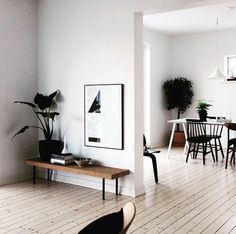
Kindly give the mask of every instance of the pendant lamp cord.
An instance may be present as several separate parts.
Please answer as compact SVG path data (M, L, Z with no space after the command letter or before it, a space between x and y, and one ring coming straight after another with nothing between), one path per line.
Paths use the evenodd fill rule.
M219 20L217 17L216 21L217 27L217 67L218 69L218 64L219 50L219 46L218 48L219 42Z

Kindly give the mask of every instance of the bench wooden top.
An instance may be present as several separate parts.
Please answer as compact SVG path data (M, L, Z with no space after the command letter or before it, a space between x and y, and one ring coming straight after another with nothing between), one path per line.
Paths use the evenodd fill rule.
M61 171L74 173L84 175L91 176L108 179L115 179L129 174L129 170L102 166L97 165L93 165L85 167L80 167L76 164L68 165L64 166L64 165L53 164L49 162L45 162L40 160L40 158L33 158L35 159L30 159L26 160L26 164L32 166L49 169Z

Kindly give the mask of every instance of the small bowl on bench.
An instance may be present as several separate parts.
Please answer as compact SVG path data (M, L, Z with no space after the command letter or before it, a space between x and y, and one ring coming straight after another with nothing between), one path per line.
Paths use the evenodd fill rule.
M74 160L79 167L85 167L89 165L92 161L92 159L90 158L82 158L76 157L78 158L74 158Z

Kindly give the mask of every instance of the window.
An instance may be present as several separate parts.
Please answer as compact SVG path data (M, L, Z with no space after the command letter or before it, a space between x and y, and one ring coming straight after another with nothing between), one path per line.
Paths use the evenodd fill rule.
M227 75L229 78L235 78L236 80L236 55L231 55L233 56L226 56L226 61L225 59L226 64L224 65L226 65L226 69Z

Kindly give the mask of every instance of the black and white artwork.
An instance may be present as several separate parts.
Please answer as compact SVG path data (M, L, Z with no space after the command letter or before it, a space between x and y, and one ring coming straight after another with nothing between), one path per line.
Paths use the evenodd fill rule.
M123 150L123 84L103 84L101 85L85 85L84 91L85 97L85 114L84 112L85 120L85 127L84 131L85 139L85 146L101 147L104 148L118 149Z

